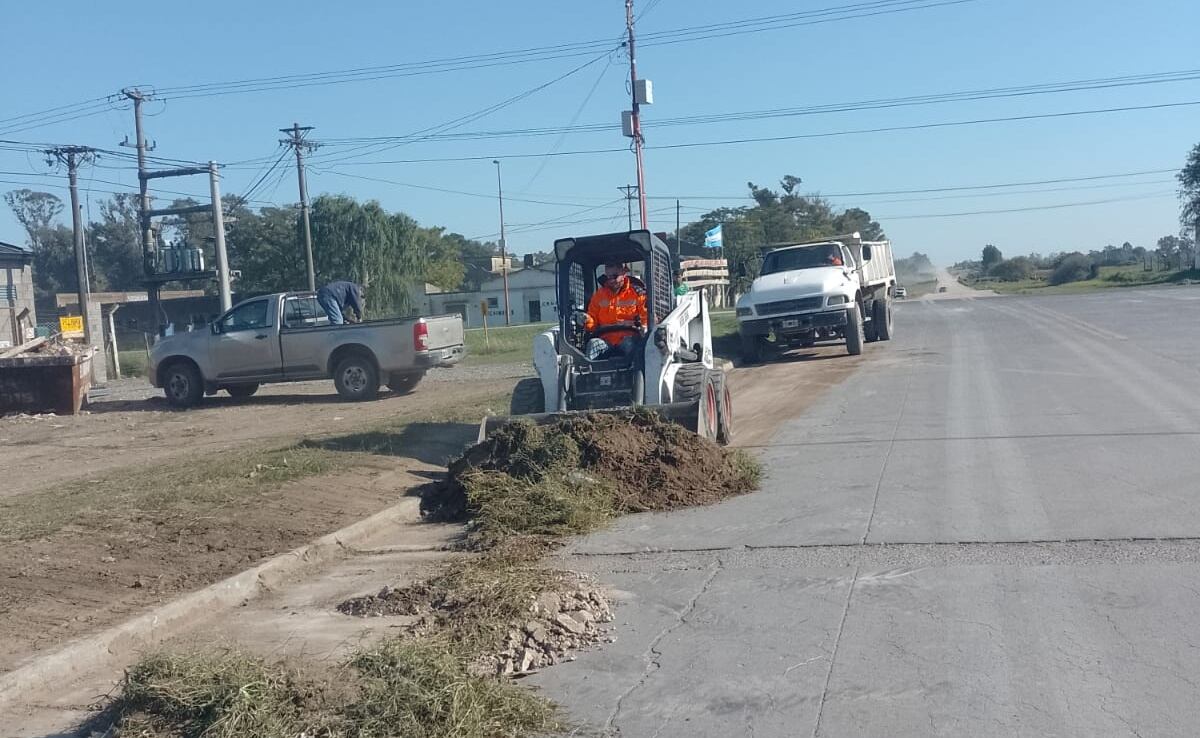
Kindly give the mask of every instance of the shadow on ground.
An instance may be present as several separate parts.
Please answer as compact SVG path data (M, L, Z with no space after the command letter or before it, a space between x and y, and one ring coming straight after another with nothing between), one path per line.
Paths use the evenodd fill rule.
M305 441L304 446L344 452L356 452L395 456L417 459L425 463L444 466L476 441L479 426L472 424L449 422L439 423L415 422L396 430L374 430L317 440Z

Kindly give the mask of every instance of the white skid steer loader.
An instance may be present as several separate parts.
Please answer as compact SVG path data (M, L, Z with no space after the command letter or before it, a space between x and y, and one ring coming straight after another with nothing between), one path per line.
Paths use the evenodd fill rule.
M642 405L712 440L728 445L732 438L732 403L725 372L714 365L709 309L702 290L676 296L673 281L674 264L665 242L647 230L562 239L555 242L558 325L533 338L533 361L537 377L520 380L513 391L510 417L485 417L479 431L480 442L491 431L520 417L543 425L570 413L624 410ZM646 292L647 324L636 328L595 325L588 331L585 309L597 289L604 289L604 265L615 261L631 266L634 286ZM633 336L632 351L607 350L596 358L589 358L587 343L616 329Z

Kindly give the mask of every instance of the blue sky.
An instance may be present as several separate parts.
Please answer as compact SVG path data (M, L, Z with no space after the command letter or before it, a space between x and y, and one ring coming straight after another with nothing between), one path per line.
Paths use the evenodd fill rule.
M805 106L1194 69L1200 4L1178 0L1132 3L1110 0L976 0L959 4L641 49L638 72L654 81L655 104L645 109L647 188L653 230L674 229L674 197L682 199L684 221L714 206L739 204L747 181L773 186L785 173L801 176L808 191L827 193L840 207L863 206L881 221L900 254L922 250L942 264L977 255L983 243L996 243L1006 254L1097 248L1126 241L1150 247L1159 236L1178 232L1178 205L1171 173L970 192L846 196L842 195L1070 178L1178 168L1200 136L1200 105L1027 121L661 150L656 146L1200 101L1200 81L783 118L654 128L656 119ZM157 88L401 63L619 37L625 21L621 0L426 3L360 2L345 5L213 1L201 7L167 3L26 3L0 27L0 58L6 71L1 119L94 98L133 84ZM593 64L519 102L455 130L473 132L618 122L626 98L627 65L619 52L447 73L189 99L166 94L147 105L147 127L161 157L252 163L226 169L223 190L240 193L278 156L278 129L295 121L316 127L314 140L404 135L467 115L562 75L595 57ZM351 194L470 236L494 237L498 230L493 157L623 147L619 129L565 135L410 143L382 153L329 144L314 153L309 191ZM548 248L555 236L623 228L626 208L616 188L634 180L633 156L623 153L505 159L503 166L510 247L517 253ZM765 0L751 5L688 0L636 0L641 34L848 4L849 0ZM132 131L131 112L116 108L91 117L0 135L0 139L113 147ZM26 176L49 171L37 156L0 150L0 188L61 186L63 179ZM81 175L92 205L118 182L133 190L136 171L112 158ZM284 203L297 199L294 169L269 177L254 199ZM7 211L0 215L0 240L23 243L21 229ZM207 183L197 177L163 185L206 196ZM471 156L477 161L385 164L381 161ZM1037 207L1048 209L948 217L928 216ZM452 189L480 196L439 192L418 187Z

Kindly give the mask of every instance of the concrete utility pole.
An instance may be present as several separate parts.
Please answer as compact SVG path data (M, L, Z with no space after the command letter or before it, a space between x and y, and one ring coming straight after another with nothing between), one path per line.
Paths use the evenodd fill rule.
M92 345L92 340L89 311L90 293L86 262L86 256L83 227L78 194L77 170L79 165L91 161L94 157L94 150L88 147L70 146L51 149L44 153L67 166L72 215L73 238L78 286L78 304L83 323L84 337L87 345Z
M303 135L312 130L312 126L301 127L295 122L291 128L279 129L282 133L289 134L289 138L280 141L294 148L296 160L303 227L305 253L308 287L309 291L316 291L315 274L312 244L310 216L303 156L305 151L310 151L316 148L315 144L305 141Z
M624 193L627 204L627 209L628 229L632 232L632 210L633 192L639 189L634 185L627 185L616 189Z
M505 325L511 325L511 319L509 301L509 293L508 274L509 266L507 254L505 232L505 222L503 208L502 183L501 176L501 164L499 160L492 160L496 166L498 190L500 221L500 243L502 262L502 270L504 291Z
M223 210L219 186L219 174L217 162L209 160L208 164L210 181L210 189L212 204L212 214L215 238L214 242L217 264L219 297L222 313L232 307L228 261L226 249Z
M139 223L141 234L144 273L147 278L151 278L157 273L157 256L152 230L146 161L147 145L143 126L142 105L147 97L139 90L135 88L122 91L125 96L133 102L134 107L136 148L139 180ZM148 300L157 330L161 323L162 312L159 296L159 286L155 284L147 284Z
M643 141L640 126L640 106L638 98L638 82L636 66L633 0L625 0L628 41L628 50L630 62L630 73L632 105L631 109L632 129L636 156L637 184L641 229L648 229L646 198L644 184Z

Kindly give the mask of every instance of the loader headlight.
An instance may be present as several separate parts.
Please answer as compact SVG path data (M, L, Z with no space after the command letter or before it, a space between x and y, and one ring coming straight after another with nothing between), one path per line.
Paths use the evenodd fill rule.
M736 307L736 317L748 317L754 315L754 311L753 307Z
M827 306L834 306L846 304L848 302L848 298L843 295L835 295L829 297L827 301Z

